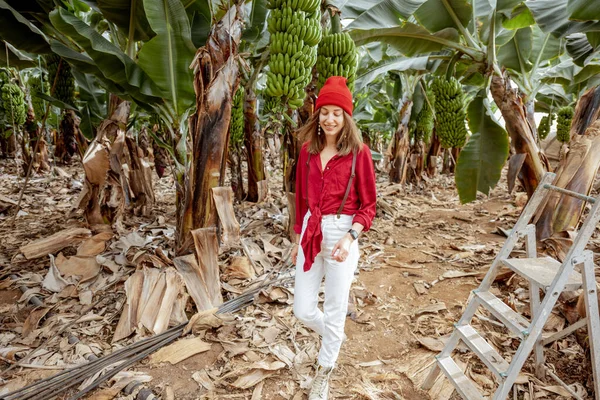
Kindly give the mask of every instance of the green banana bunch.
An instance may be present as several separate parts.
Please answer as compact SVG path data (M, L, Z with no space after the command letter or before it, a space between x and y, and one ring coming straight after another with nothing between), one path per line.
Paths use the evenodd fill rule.
M440 140L442 147L447 148L455 147L459 148L464 146L467 136L467 131L465 123L466 117L464 106L464 95L461 84L457 79L453 77L448 80L441 77L435 77L432 82L431 89L434 95L435 122L436 133Z
M69 105L74 106L75 102L75 81L71 71L71 67L67 62L63 60L56 83L54 87L54 91L51 96ZM48 77L50 88L53 88L54 82L60 61L60 56L53 54L46 57L46 61L48 73Z
M416 123L412 133L416 141L421 140L425 143L429 143L434 126L434 118L433 111L427 101L424 101L423 105L416 117ZM427 93L427 98L431 101L433 101L433 94L430 90Z
M38 120L42 119L45 113L45 102L38 96L34 95L33 91L38 93L49 94L49 86L47 81L44 77L40 76L34 76L29 79L29 84L31 91L31 100L35 115Z
M347 78L347 83L350 89L353 90L356 77L356 72L358 64L358 54L356 50L356 45L348 33L344 32L342 33L337 33L324 36L318 48L317 65L319 88L322 87L328 77L333 76L343 76Z
M268 64L267 79L265 94L273 98L280 98L293 109L300 107L304 101L305 93L304 89L310 82L312 75L312 69L317 61L317 52L316 45L321 41L322 33L320 22L320 0L268 0L268 6L271 10L267 22L267 26L270 33L270 56Z
M244 91L241 85L236 92L234 96L234 100L231 112L230 131L230 148L237 149L241 149L244 141Z
M321 0L267 0L267 8L274 10L275 9L282 9L287 7L292 9L294 11L302 11L310 13L314 13L320 6Z
M548 135L550 131L552 123L556 117L555 114L550 114L543 116L541 120L538 127L538 136L540 140L545 140Z
M27 107L25 101L25 95L22 89L17 85L13 83L6 83L1 86L0 92L2 112L4 115L4 124L19 126L24 124L27 116Z
M570 130L572 119L574 115L574 111L572 107L567 106L560 108L557 114L557 140L563 143L566 143L570 141Z

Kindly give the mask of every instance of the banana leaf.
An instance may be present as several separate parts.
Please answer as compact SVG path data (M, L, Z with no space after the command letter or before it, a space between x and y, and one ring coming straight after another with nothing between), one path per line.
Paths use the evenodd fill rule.
M544 32L549 32L558 37L563 37L573 33L596 31L600 31L600 22L593 20L598 19L598 15L586 14L586 19L582 18L583 22L570 20L570 13L568 9L568 0L528 0L525 3L532 13L536 22ZM585 0L585 2L594 3L594 1Z
M359 29L388 28L395 27L401 24L401 20L406 20L427 0L404 0L398 1L388 0L384 0L373 5L369 8L365 10L359 15L348 25L348 29Z
M175 110L175 115L179 116L195 103L195 94L193 84L193 71L189 68L196 51L191 39L191 33L189 21L185 10L180 0L144 0L144 6L149 23L156 34L149 42L145 43L139 53L139 65L151 78L164 94L165 97Z
M264 33L266 21L266 18L268 10L266 6L266 2L261 0L253 0L250 5L251 9L249 15L249 21L246 26L242 36L244 40L252 42L258 42ZM210 22L206 28L207 36L210 29ZM194 31L192 28L192 38ZM201 47L198 44L197 47Z
M0 39L4 40L20 50L36 54L46 54L51 52L46 35L38 28L12 7L5 0L0 0Z
M154 34L146 18L143 2L143 0L85 0L86 3L102 14L105 19L113 23L126 34L129 34L130 25L133 21L133 26L135 31L133 36L135 41L148 41Z
M580 33L576 33L568 36L566 40L566 47L567 51L571 56L575 64L580 66L584 66L595 58L600 54L600 47L596 49L591 45L586 34Z
M528 27L517 30L515 36L505 45L500 47L497 52L498 62L503 66L519 73L530 71L533 65L529 60L532 54L533 40L533 31L531 27Z
M458 29L457 21L464 26L468 24L472 16L472 6L468 0L428 0L413 14L418 22L430 32L438 32L448 28L454 28Z
M600 20L600 2L591 0L568 0L567 10L569 14L569 19L579 21Z
M495 187L500 178L502 169L507 159L509 151L509 142L507 133L493 116L485 91L481 91L468 106L467 112L470 130L472 134L467 143L460 153L456 167L455 180L460 200L464 204L475 200L478 191L488 195L491 188Z
M418 25L410 23L405 23L401 26L392 28L363 30L351 30L350 34L357 45L361 45L372 42L380 42L389 44L406 56L409 57L419 54L428 53L441 50L446 47L461 51L475 59L483 59L483 54L476 51L461 44L459 40L458 32L452 28L448 28L432 34L422 27Z
M193 44L197 48L205 45L209 35L213 19L211 15L211 8L208 1L200 0L184 0L184 5L189 19L191 31L191 36ZM257 0L260 6L264 6L264 1Z
M9 65L12 67L25 68L30 68L35 67L38 65L35 59L35 55L25 53L17 49L8 42L4 42L4 46L0 46L0 65L4 66ZM7 57L7 52L8 54L8 60Z
M54 27L59 31L70 38L84 49L96 68L101 74L96 76L105 78L122 87L129 96L139 102L147 104L162 104L164 94L157 86L143 69L139 66L121 50L84 22L64 9L59 8L51 12L50 19Z
M358 91L370 84L375 78L389 71L404 71L408 70L423 71L427 70L429 57L425 56L409 58L401 56L381 60L381 62L371 66L365 70L358 70L355 86L355 90Z

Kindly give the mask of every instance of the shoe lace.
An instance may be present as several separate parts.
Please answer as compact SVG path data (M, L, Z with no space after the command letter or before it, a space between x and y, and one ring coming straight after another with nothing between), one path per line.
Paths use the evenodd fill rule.
M315 390L319 396L322 396L324 392L327 385L326 385L328 378L328 374L317 374L314 379L313 386L316 390Z

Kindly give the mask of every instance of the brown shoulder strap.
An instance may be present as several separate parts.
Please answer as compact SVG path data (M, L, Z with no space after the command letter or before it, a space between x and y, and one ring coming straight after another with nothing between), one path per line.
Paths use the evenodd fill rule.
M339 218L344 207L350 192L355 174L355 170L357 157L357 153L355 150L353 153L353 157L351 171L351 175L349 179L345 194L337 213L337 217Z
M312 153L308 152L308 156L306 164L306 169L305 188L305 198L307 209L309 209L308 194L309 193L308 188L309 178L310 164L311 154Z

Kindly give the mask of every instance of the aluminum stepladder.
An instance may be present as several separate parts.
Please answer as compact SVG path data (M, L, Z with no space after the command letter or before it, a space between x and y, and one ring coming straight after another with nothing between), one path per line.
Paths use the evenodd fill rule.
M479 288L473 291L463 314L444 348L436 358L436 362L423 384L421 389L430 390L440 372L444 373L460 395L467 400L485 399L477 387L463 372L451 357L460 341L464 342L497 377L498 386L490 399L497 400L506 399L525 362L533 351L537 375L543 374L545 369L543 349L544 344L568 335L576 329L587 324L596 400L600 400L600 382L599 377L600 361L600 326L593 257L593 251L584 250L600 218L600 195L595 198L550 185L556 175L546 172L488 271ZM528 223L550 192L557 192L575 197L594 204L580 229L563 263L548 257L537 258L535 225ZM542 330L560 294L565 290L574 290L584 288L587 318L545 340L542 339ZM531 322L515 311L489 291L502 265L529 280L530 291ZM522 340L510 363L501 356L470 324L479 306L483 307ZM527 258L508 258L520 238L525 239ZM546 293L540 302L540 288ZM581 268L582 274L575 270L576 265Z

